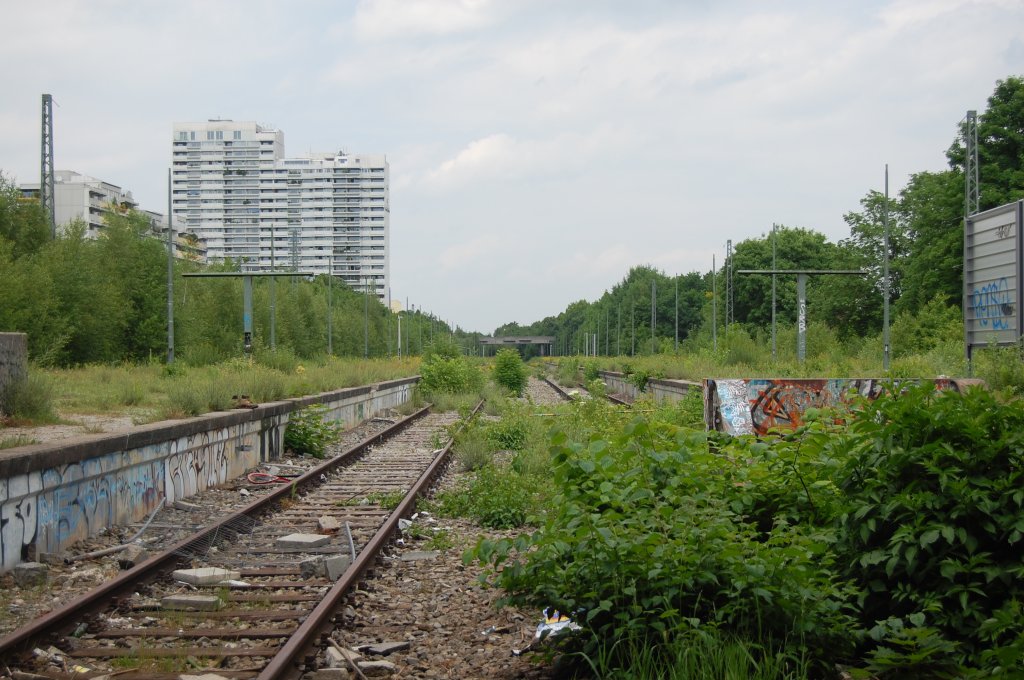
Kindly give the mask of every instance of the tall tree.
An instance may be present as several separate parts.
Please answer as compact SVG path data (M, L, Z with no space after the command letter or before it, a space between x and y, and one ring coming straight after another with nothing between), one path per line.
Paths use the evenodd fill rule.
M766 326L771 325L771 277L767 275L734 274L737 269L767 270L772 267L772 236L768 234L759 238L742 241L735 248L733 262L734 275L733 280L735 305L734 316L735 322ZM835 244L830 243L823 234L804 228L783 227L776 230L777 268L782 269L828 269L833 267L837 253ZM796 319L796 293L795 276L779 276L777 280L777 321L793 323ZM811 277L808 286L808 298L816 300L820 297L813 293L821 286L820 277ZM719 294L724 301L725 291L720 286Z
M980 209L986 210L1024 197L1024 77L1009 77L997 82L994 92L987 100L987 109L978 116L978 153L979 159ZM951 167L962 172L966 156L962 127L961 134L946 153Z
M844 214L844 220L850 227L850 237L839 241L836 252L835 267L841 269L861 270L868 273L864 276L826 276L821 283L822 296L816 305L825 321L843 338L853 334L860 336L877 333L882 325L884 297L885 215L886 202L884 194L877 191L870 191L861 201L862 211ZM890 300L894 301L900 297L903 270L908 246L905 226L896 200L889 198L889 218Z
M25 255L38 252L50 239L50 230L44 213L38 201L29 199L22 199L16 186L0 173L0 238L12 243L11 256L16 259Z
M901 281L901 296L898 303L899 310L914 313L931 300L938 299L957 306L962 303L963 245L963 173L951 170L937 173L923 172L912 175L908 184L900 193L899 202L900 219L906 229L907 243L907 255Z

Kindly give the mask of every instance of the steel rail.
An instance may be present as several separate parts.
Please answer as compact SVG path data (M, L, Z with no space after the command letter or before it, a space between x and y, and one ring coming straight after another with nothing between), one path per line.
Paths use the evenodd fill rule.
M543 381L553 388L560 397L567 401L571 401L571 398L565 390L546 377L542 377ZM616 404L628 406L632 404L620 398L606 393L605 397L610 401Z
M305 672L298 666L301 656L310 654L314 645L320 646L321 637L328 634L333 625L332 620L335 613L342 605L347 592L356 584L365 571L371 567L384 549L391 541L398 528L399 521L413 512L418 496L428 489L447 463L454 440L453 436L430 464L381 527L364 547L349 567L270 662L257 676L257 680L281 680L285 678L297 678ZM484 402L480 400L470 415L470 419L479 412Z
M230 527L232 522L257 514L299 489L318 483L321 475L357 457L370 447L396 434L429 412L429 405L380 432L354 445L342 453L298 477L290 484L284 484L272 492L257 499L218 522L197 532L109 581L7 635L0 640L0 658L5 658L33 645L35 640L43 636L71 629L85 616L108 607L110 602L125 591L132 591L138 584L150 581L170 569L182 559L180 553L214 538L220 530Z
M545 376L541 379L552 388L563 400L568 401L572 400L571 396L561 387L556 384Z

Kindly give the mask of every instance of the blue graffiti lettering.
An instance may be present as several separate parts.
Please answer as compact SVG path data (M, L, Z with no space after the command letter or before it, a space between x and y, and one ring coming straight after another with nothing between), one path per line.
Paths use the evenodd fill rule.
M1009 328L1008 318L1014 314L1014 307L1011 300L1007 279L1005 277L973 291L971 298L971 305L975 313L975 317L980 327L988 328L990 323L993 330L1005 330Z

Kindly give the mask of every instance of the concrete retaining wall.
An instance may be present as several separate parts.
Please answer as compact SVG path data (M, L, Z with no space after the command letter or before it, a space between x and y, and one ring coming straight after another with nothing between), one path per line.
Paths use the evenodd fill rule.
M700 383L683 380L654 379L648 379L646 392L642 393L629 381L626 375L618 372L599 371L598 375L606 384L608 393L615 395L629 402L633 401L641 394L651 395L655 401L678 401L694 389L700 391L702 387Z
M384 410L407 402L417 378L408 378L261 405L257 408L207 414L195 418L144 425L116 435L96 435L53 444L27 446L0 451L0 571L10 570L16 564L36 558L41 553L59 553L73 543L110 526L138 521L150 513L163 499L169 503L187 497L237 477L259 463L281 456L284 430L291 412L311 404L324 403L328 409L326 417L350 427Z

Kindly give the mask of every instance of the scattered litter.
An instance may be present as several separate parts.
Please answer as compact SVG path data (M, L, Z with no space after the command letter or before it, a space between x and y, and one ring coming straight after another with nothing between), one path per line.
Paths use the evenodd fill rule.
M273 474L262 472L251 472L246 477L249 482L255 484L287 483L292 481L291 479Z
M481 635L487 636L493 634L502 634L507 633L511 631L511 626L500 626L490 625L486 630L481 631Z
M578 631L582 628L568 616L553 608L549 607L543 610L543 619L537 627L533 640L523 649L512 649L513 656L519 656L526 652L530 651L542 643L548 638L560 635L568 631Z
M400 531L404 532L412 526L413 522L408 519L400 518L398 521L398 527Z
M239 491L240 495L244 497L247 497L251 495L249 491L244 488L240 488Z

